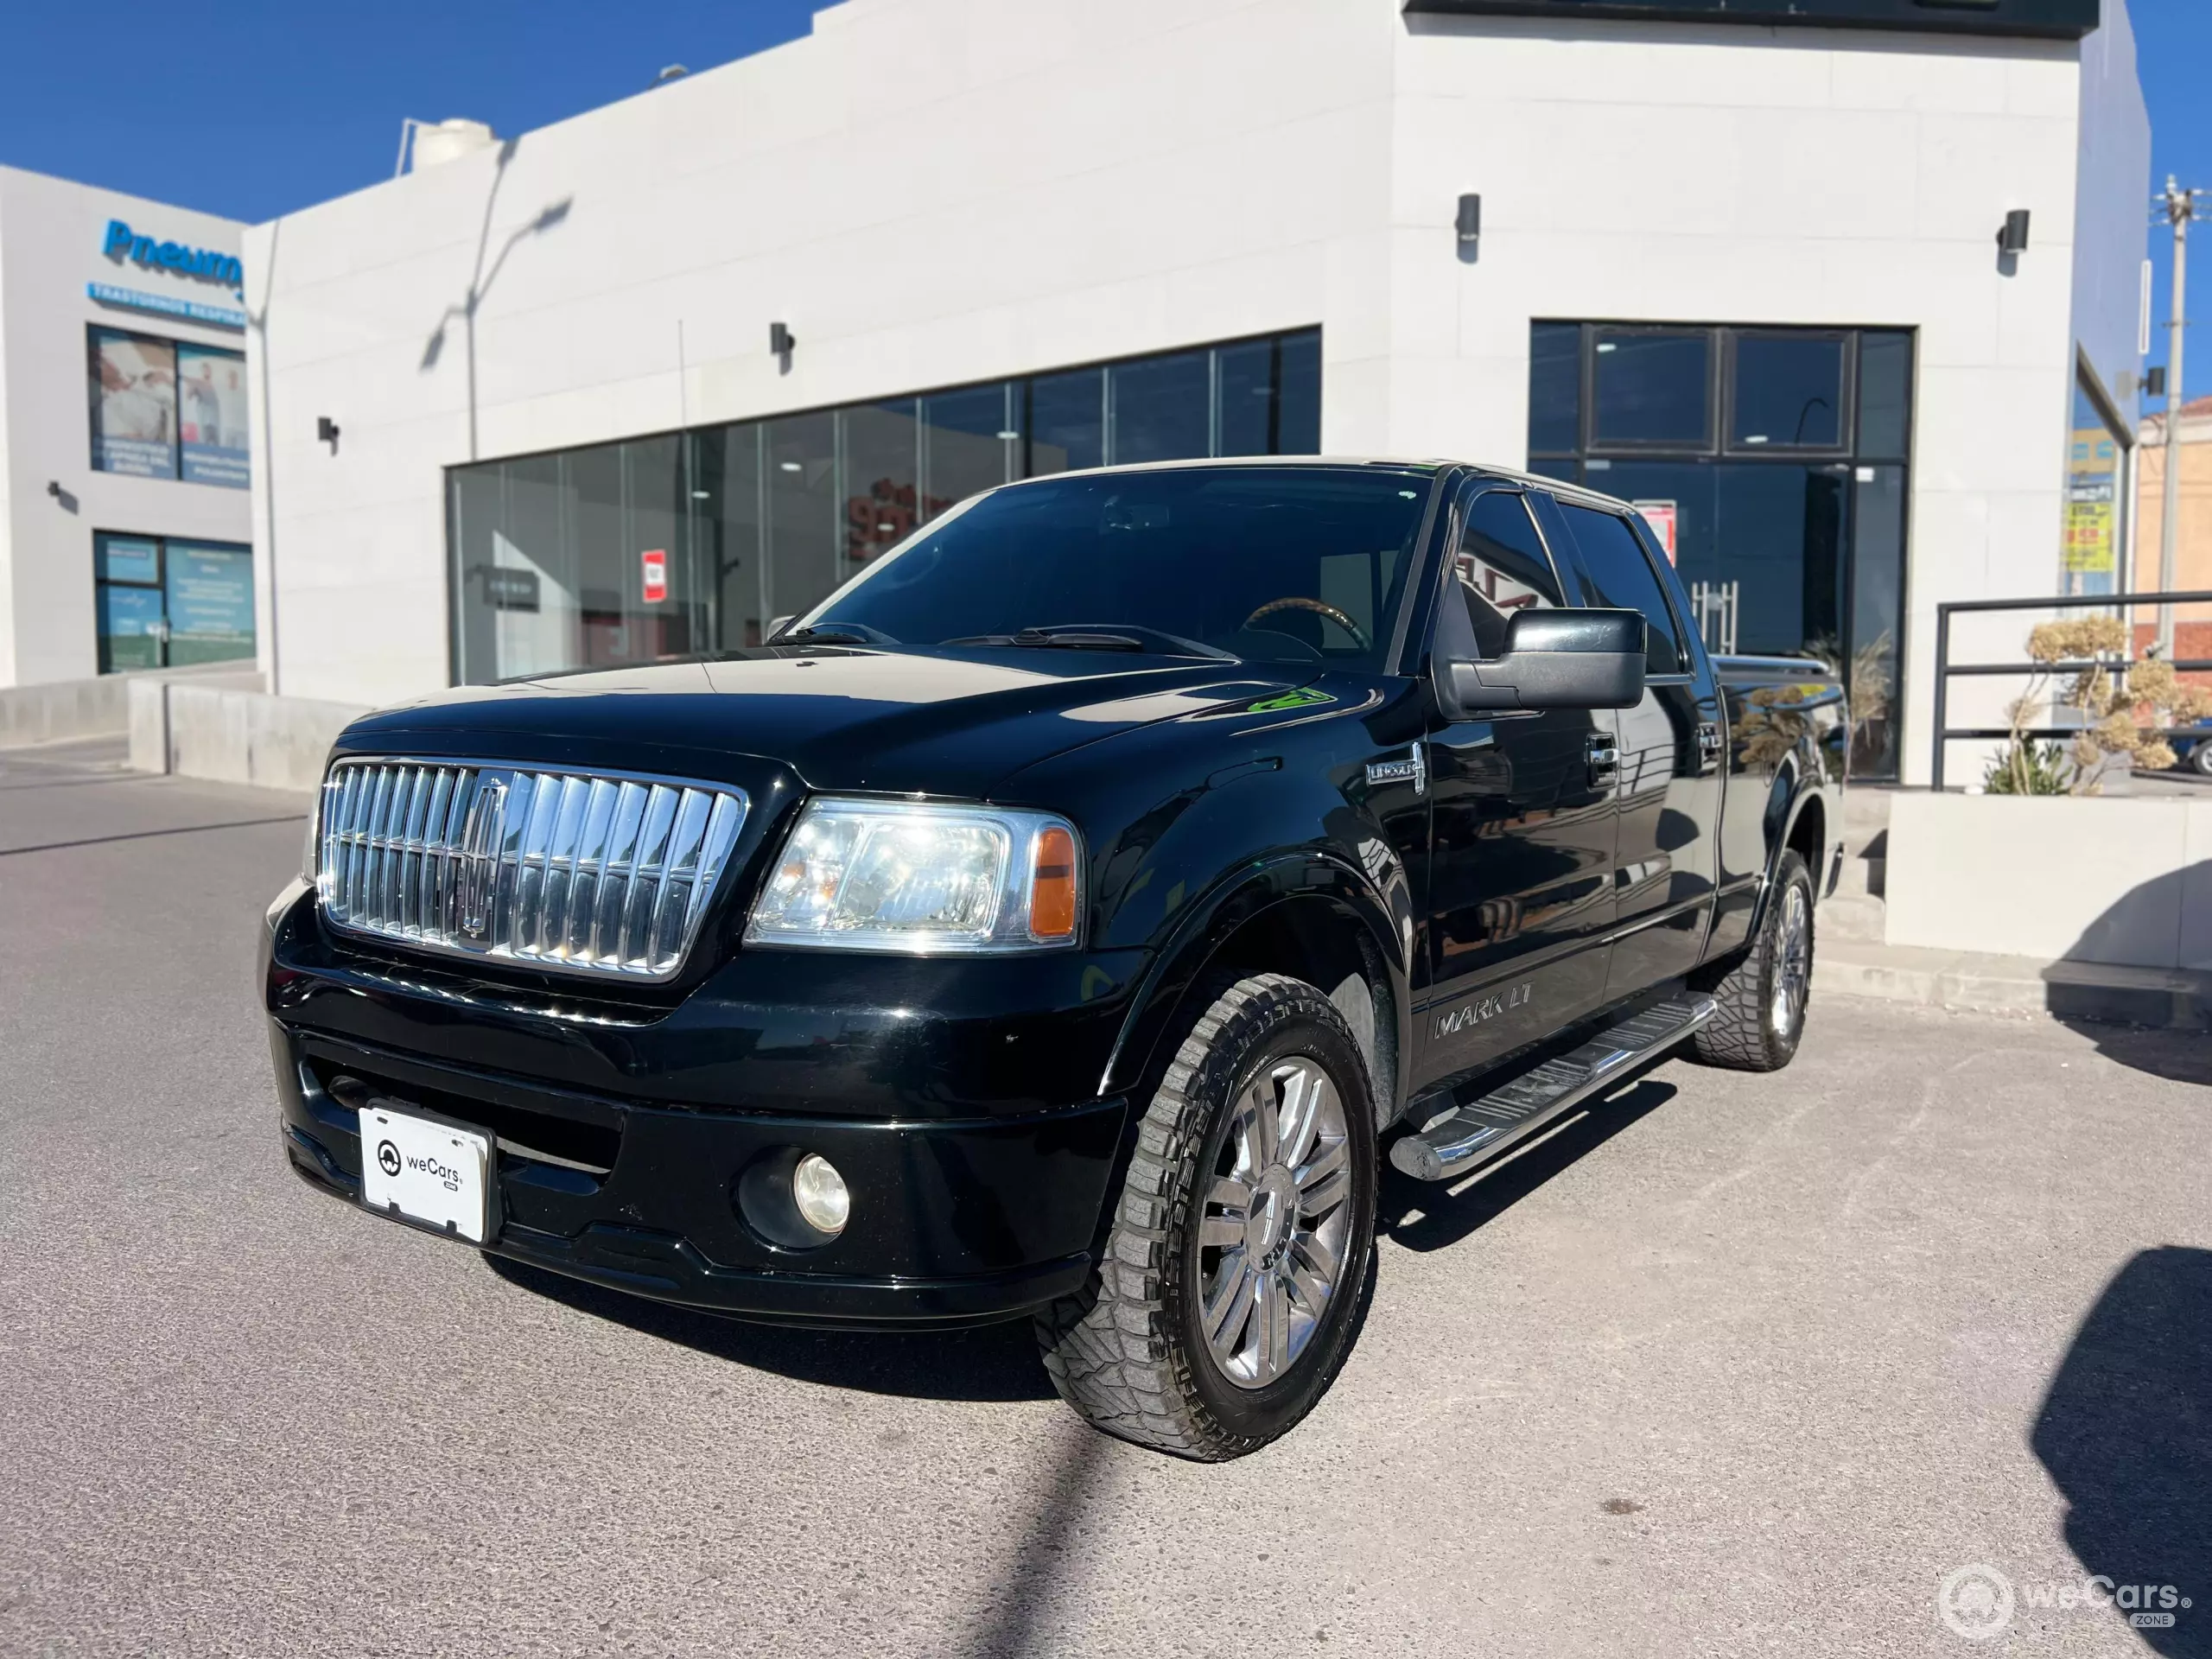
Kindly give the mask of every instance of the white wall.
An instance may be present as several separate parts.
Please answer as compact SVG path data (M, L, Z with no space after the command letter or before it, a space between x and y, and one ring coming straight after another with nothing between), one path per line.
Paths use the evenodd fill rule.
M2136 47L2126 0L2103 0L2104 25L2082 43L2077 214L2075 243L2074 334L2132 432L2139 419L2141 274L2150 209L2152 128L2137 70Z
M384 702L444 685L449 672L441 467L455 462L913 390L1286 327L1325 322L1325 442L1340 447L1381 437L1375 376L1387 325L1388 97L1397 15L1388 0L1157 0L1102 9L1077 0L853 0L818 16L814 36L250 232L249 308L267 305L268 433L284 692ZM787 321L800 343L788 376L766 350L769 321ZM463 307L478 289L474 394ZM326 413L343 429L334 458L312 435Z
M2061 463L2070 384L2069 293L2078 73L2075 48L2050 42L1732 26L1580 25L1421 17L1402 44L1395 176L1400 296L1419 292L1422 305L1401 312L1391 437L1395 447L1510 459L1525 457L1530 318L1910 327L1918 330L1913 485L1909 536L1904 763L1913 779L1927 766L1934 605L1944 599L2051 591L2061 517ZM1483 192L1484 232L1479 264L1453 264L1448 223L1458 193ZM1999 270L1994 235L2012 207L2035 210L2037 246L2009 276Z
M156 337L240 350L238 332L94 303L86 291L95 282L227 306L238 303L228 289L102 257L103 232L113 217L167 240L237 253L245 228L235 222L16 169L0 168L0 686L88 677L98 672L92 549L95 529L246 543L251 510L247 491L92 470L86 325L97 322ZM74 508L48 493L48 482L59 483Z
M385 702L443 685L448 677L443 466L944 385L1318 321L1324 327L1324 448L1522 461L1531 317L1907 326L1920 332L1905 757L1924 766L1933 607L1939 599L2049 590L2059 530L2081 79L2072 44L1846 31L1403 17L1392 0L1162 0L1107 8L1077 0L855 0L817 16L815 36L249 232L250 308L268 306L265 441L256 501L278 549L284 691ZM2011 276L1999 271L1993 236L2009 207L2036 211L2037 246ZM1484 196L1482 260L1459 264L1451 227L1458 194ZM787 321L801 344L788 377L765 350L768 321ZM338 456L314 442L317 415L341 423ZM474 388L464 310L477 289Z

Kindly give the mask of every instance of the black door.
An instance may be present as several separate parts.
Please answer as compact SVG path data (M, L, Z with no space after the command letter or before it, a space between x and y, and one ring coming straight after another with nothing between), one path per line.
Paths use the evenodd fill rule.
M1719 696L1707 658L1688 645L1648 545L1630 518L1563 501L1554 511L1571 535L1584 594L1589 604L1639 610L1647 620L1647 679L1642 702L1616 715L1619 749L1613 880L1617 910L1606 999L1622 999L1691 971L1703 953L1715 892L1722 734Z
M1580 710L1485 715L1439 725L1427 747L1431 810L1430 886L1432 997L1422 1011L1428 1078L1466 1071L1567 1024L1604 1001L1606 980L1605 937L1613 925L1613 812L1606 756L1614 741L1609 716ZM1509 617L1516 609L1565 604L1568 596L1519 491L1475 485L1460 501L1431 652L1444 658L1498 655Z

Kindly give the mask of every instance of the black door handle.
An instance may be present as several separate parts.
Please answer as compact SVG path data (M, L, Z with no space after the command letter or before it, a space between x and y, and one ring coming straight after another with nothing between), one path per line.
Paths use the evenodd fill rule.
M1593 734L1586 741L1586 753L1588 781L1592 786L1605 785L1612 782L1618 771L1620 756L1617 743L1612 738Z

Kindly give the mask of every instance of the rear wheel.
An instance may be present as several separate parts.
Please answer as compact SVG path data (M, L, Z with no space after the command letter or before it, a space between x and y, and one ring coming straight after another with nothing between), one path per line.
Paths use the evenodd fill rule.
M1097 1275L1083 1294L1058 1303L1037 1321L1045 1364L1062 1397L1096 1427L1128 1440L1199 1460L1224 1460L1255 1450L1294 1427L1325 1395L1348 1352L1372 1252L1376 1153L1366 1064L1339 1011L1317 987L1278 975L1242 979L1221 990L1187 1035L1146 1113Z
M1693 1040L1696 1058L1708 1065L1754 1071L1777 1071L1790 1063L1802 1036L1809 994L1815 943L1814 890L1810 874L1800 855L1785 849L1778 859L1774 884L1758 936L1748 950L1708 989L1719 1007L1713 1018L1698 1030Z
M2212 738L2198 741L2191 749L2183 764L2200 775L2212 775Z

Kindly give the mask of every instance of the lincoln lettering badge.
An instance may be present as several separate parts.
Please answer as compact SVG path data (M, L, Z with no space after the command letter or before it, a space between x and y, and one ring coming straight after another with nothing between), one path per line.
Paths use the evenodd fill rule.
M1426 786L1426 765L1422 744L1415 741L1408 758L1370 762L1365 767L1366 780L1370 786L1386 783L1411 782L1416 797L1424 796Z

